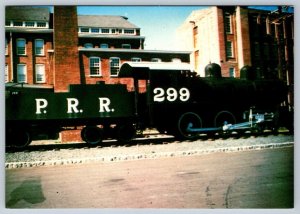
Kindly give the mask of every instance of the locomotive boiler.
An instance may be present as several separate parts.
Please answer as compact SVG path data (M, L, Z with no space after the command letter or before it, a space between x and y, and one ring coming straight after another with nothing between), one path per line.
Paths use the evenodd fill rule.
M52 88L44 88L10 83L6 85L6 145L22 148L28 145L37 136L45 135L48 139L56 138L60 131L68 129L81 129L81 136L84 141L92 145L99 144L104 138L113 138L127 142L134 136L137 129L142 130L146 128L156 128L159 132L173 135L181 139L192 139L202 133L211 134L219 132L254 130L262 129L266 127L276 130L280 124L282 109L281 104L285 101L287 94L287 87L282 81L274 79L270 80L257 79L249 69L242 70L240 79L222 77L220 66L216 64L211 64L206 67L206 78L198 77L190 68L190 64L178 63L158 63L129 62L122 64L118 78L132 78L134 83L134 91L128 91L126 85L101 83L93 85L70 85L68 92L55 93ZM143 92L139 91L141 80L146 82L146 88Z

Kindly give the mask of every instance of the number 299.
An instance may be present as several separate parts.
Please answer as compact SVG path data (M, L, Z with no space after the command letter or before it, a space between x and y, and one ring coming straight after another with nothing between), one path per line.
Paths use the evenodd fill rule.
M171 87L167 89L166 90L162 88L155 88L153 91L154 96L153 99L154 102L162 102L166 100L170 102L173 102L179 99L180 101L185 102L189 100L190 96L190 91L186 88L181 88L178 90L174 88Z

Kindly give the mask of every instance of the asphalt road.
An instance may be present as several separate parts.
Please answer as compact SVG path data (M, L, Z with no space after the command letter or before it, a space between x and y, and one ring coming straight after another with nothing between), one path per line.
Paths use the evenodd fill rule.
M105 163L100 163L60 166L50 166L16 169L6 169L6 208L13 208L289 208L293 207L294 182L293 147L225 153L215 153L204 155L150 159Z

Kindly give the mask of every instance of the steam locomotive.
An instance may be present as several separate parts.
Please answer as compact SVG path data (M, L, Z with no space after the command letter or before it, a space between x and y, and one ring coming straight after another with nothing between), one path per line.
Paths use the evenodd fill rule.
M276 79L268 80L255 78L255 73L248 66L241 69L241 79L222 77L220 65L212 63L205 67L206 77L199 77L191 70L189 64L179 63L160 63L129 62L122 64L118 78L132 78L134 83L134 90L128 91L125 84L109 84L101 83L90 85L69 85L69 92L54 92L52 88L43 88L32 85L23 85L10 83L6 85L6 146L18 148L23 148L38 136L44 135L49 139L55 139L62 130L80 128L82 140L92 145L100 144L104 138L113 138L122 141L128 141L134 137L137 130L142 130L149 127L156 128L159 132L173 135L181 139L192 139L203 133L210 134L234 131L241 132L248 130L260 130L267 127L275 131L281 124L281 118L287 118L288 110L280 105L286 100L287 88L284 82ZM141 79L147 82L145 92L139 92L139 85Z

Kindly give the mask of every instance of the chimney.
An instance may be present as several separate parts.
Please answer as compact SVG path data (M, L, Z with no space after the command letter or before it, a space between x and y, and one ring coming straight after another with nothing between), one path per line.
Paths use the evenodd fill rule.
M64 92L68 90L69 84L80 84L80 68L79 63L78 40L78 26L77 11L76 6L54 6L54 21L53 25L54 31L54 88L55 92Z

